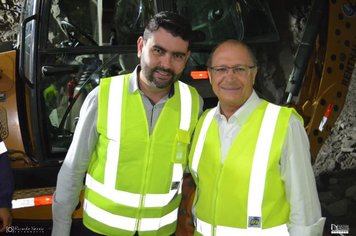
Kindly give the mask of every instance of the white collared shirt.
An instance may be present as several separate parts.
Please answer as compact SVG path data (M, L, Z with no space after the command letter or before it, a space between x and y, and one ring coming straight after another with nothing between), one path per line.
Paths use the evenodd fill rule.
M56 192L54 193L52 209L53 219L53 224L52 235L69 235L72 221L71 218L73 212L78 203L80 191L82 190L84 177L90 161L90 156L95 147L98 139L98 135L96 127L98 106L98 95L99 87L95 87L87 96L80 110L80 118L76 127L72 142L66 156L61 168L58 174ZM137 77L138 73L141 68L138 65L132 74L129 83L129 94L138 91L141 93L150 129L152 131L163 108L170 95L165 96L157 103L154 106L145 95L139 89ZM200 97L200 114L203 106L202 100Z

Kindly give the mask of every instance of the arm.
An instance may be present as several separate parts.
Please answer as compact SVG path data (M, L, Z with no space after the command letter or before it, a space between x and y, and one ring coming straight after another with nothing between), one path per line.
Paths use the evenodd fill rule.
M291 236L297 236L301 235L308 236L318 236L323 234L323 230L325 219L321 217L321 210L315 180L315 176L312 169L311 162L309 141L302 123L293 114L292 116L289 125L283 151L283 155L281 159L281 171L282 177L285 182L286 190L286 195L291 207L288 229Z
M11 204L14 187L13 182L13 177L8 156L7 155L7 151L4 142L0 139L0 232L4 232L7 226L11 226L12 222L12 218L11 211L12 204Z
M194 199L196 186L195 185L193 178L189 172L188 167L184 174L183 178L182 191L182 198L180 204L178 213L177 226L175 234L177 236L190 236L194 235L194 222L192 212L192 207Z
M12 217L11 208L0 208L0 232L5 232L6 228L12 225Z
M90 160L90 156L96 144L98 136L96 129L97 111L97 95L98 89L96 88L88 95L84 102L80 112L80 118L77 125L70 148L59 172L57 182L56 190L53 197L53 204L52 208L53 220L53 226L52 235L69 235L72 221L71 217L74 210L78 203L80 192L82 189L84 177Z

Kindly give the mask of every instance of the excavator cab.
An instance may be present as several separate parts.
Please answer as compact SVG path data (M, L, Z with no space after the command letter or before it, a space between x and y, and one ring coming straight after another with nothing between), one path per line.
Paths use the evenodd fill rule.
M34 159L40 163L50 163L54 164L61 161L69 147L78 117L81 105L88 93L99 84L101 78L131 72L139 62L136 53L136 42L138 37L142 35L145 25L150 17L157 12L165 10L174 11L187 17L192 22L194 33L193 43L191 47L192 53L183 76L182 80L197 87L203 98L210 99L214 98L208 80L195 80L193 71L206 71L205 64L211 48L221 41L228 38L234 38L247 41L252 43L278 40L279 36L266 2L254 0L249 2L228 0L222 1L167 1L152 1L148 2L140 0L130 1L81 1L77 0L43 1L25 1L21 22L21 29L17 46L19 55L19 77L26 95L19 98L26 105L24 113L27 117L21 130L30 130L28 139L33 143L28 144L23 140L26 151L32 154ZM250 31L248 25L262 26L256 31ZM207 102L205 106L209 107L216 104ZM250 14L258 16L259 23Z

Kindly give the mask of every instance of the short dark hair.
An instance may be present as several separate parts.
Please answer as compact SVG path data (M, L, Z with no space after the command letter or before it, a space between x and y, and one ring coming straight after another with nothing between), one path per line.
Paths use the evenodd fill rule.
M148 23L144 31L143 38L146 39L150 38L152 33L156 31L161 27L163 28L176 37L178 36L180 37L185 41L191 42L192 28L192 27L190 23L187 19L180 15L173 12L166 11L162 11L153 16L153 17Z

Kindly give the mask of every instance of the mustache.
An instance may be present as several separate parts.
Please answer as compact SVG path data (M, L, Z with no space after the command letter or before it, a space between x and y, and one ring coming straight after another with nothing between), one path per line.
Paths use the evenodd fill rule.
M167 69L159 66L157 68L156 66L153 70L153 72L160 71L162 71L168 73L172 76L175 76L174 70L173 72L171 69Z

